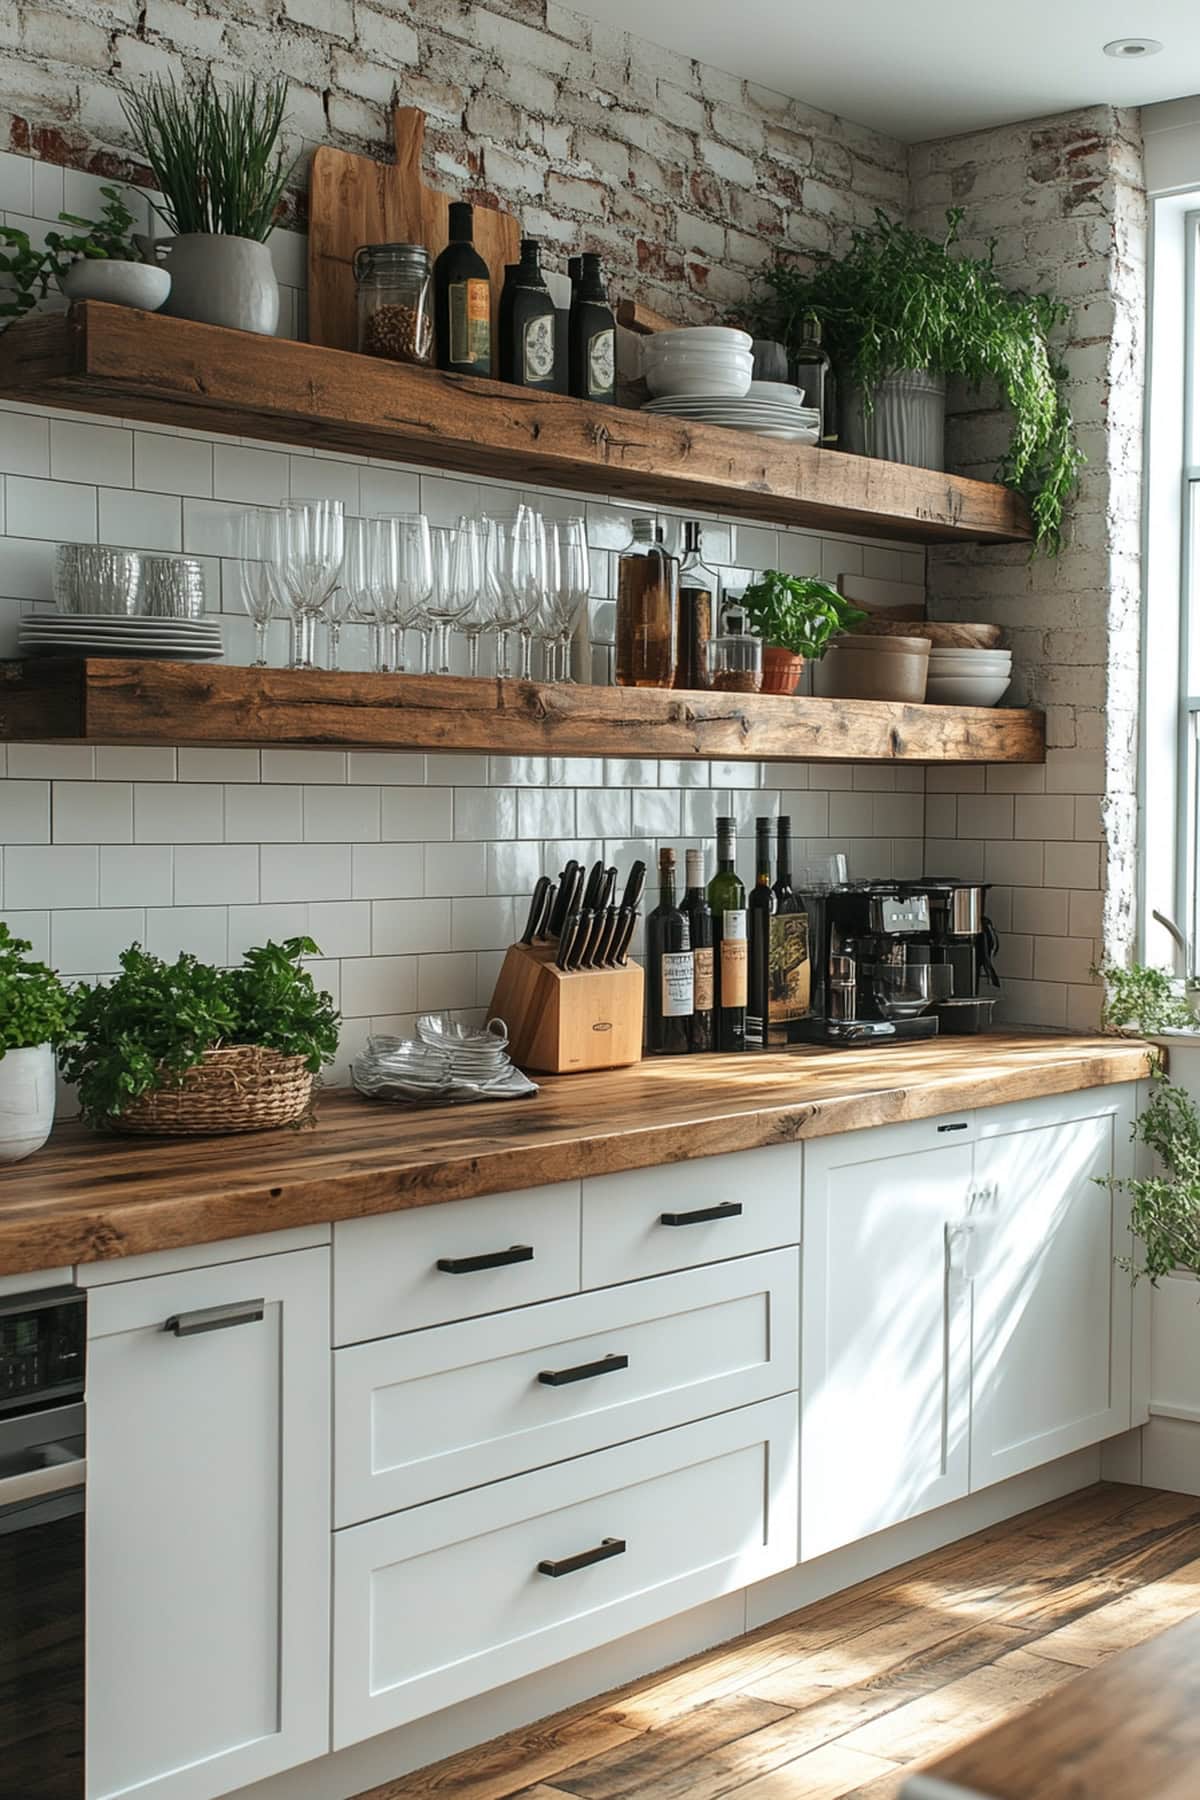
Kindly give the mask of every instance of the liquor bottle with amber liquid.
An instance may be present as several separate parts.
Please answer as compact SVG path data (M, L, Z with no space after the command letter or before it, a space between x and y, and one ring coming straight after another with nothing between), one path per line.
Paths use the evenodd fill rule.
M685 521L683 554L679 571L679 597L676 638L677 651L674 687L682 689L702 689L708 687L707 646L719 623L720 579L716 572L705 565L702 556L702 529L699 521Z
M438 368L450 372L488 377L492 370L491 335L491 291L488 267L473 245L473 207L467 202L452 202L449 207L449 242L435 261L433 273L435 338Z
M671 688L675 671L679 562L663 548L663 532L652 517L638 516L632 520L632 541L619 558L616 615L616 680L621 686Z
M688 919L676 903L675 850L666 847L660 850L660 902L648 915L645 921L647 1048L651 1054L684 1054L691 1049L689 1027L693 1009L693 963Z
M689 1027L689 1046L693 1053L710 1052L715 1046L714 981L714 922L703 881L703 851L689 848L686 853L686 889L681 908L688 920L693 962L693 1012Z
M722 815L717 822L717 870L708 886L708 900L713 914L715 995L716 1047L721 1052L745 1052L748 973L746 893L735 867L735 819Z

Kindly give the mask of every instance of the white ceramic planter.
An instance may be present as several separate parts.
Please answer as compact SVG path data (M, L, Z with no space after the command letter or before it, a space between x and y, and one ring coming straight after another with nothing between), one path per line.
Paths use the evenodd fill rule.
M839 448L846 451L940 471L945 468L945 378L922 371L899 371L883 379L875 389L873 410L866 413L862 390L847 383L842 399Z
M166 310L171 316L267 335L274 335L279 317L279 289L269 251L264 243L232 235L188 234L154 241L155 258L165 263L171 274L171 291Z
M171 276L167 270L147 263L83 258L76 261L62 278L62 291L70 301L97 300L155 312L165 303L171 289Z
M1151 1040L1166 1052L1168 1078L1175 1085L1185 1089L1195 1104L1200 1107L1200 1029L1195 1032L1167 1032Z
M1156 1415L1200 1424L1200 1282L1191 1273L1162 1277L1152 1291L1151 1308L1152 1332L1150 1409Z
M0 1056L0 1163L19 1161L41 1148L50 1134L55 1110L55 1059L52 1047L47 1043L38 1047L11 1049Z

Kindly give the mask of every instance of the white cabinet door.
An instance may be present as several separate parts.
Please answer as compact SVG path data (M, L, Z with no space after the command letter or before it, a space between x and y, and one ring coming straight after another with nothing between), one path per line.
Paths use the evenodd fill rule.
M801 1558L807 1560L965 1495L968 1489L969 1289L953 1251L953 1229L964 1213L971 1183L973 1119L965 1114L952 1121L924 1121L805 1143L802 1335Z
M86 1632L87 1800L137 1793L138 1800L207 1800L320 1755L329 1748L329 1252L313 1249L96 1288L89 1296Z
M1126 1157L1132 1114L1131 1088L1114 1086L1003 1109L980 1127L971 1210L974 1287L971 1488L984 1487L1125 1430L1131 1423L1131 1296L1129 1275L1116 1265L1116 1257L1129 1254L1127 1202L1098 1183Z

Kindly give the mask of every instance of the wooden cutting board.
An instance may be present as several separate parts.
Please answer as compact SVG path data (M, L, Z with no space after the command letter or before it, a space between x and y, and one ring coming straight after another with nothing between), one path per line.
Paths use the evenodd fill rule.
M1000 647L1003 640L1001 628L993 624L909 620L875 615L853 628L857 632L863 634L908 636L918 634L929 639L933 646L939 648L953 647L991 649Z
M391 165L324 145L314 152L310 174L308 333L310 343L347 350L357 349L357 314L353 256L362 244L390 242L422 243L434 259L447 243L450 196L427 186L421 175L426 116L419 108L398 107L392 112L397 161ZM491 271L494 343L498 304L506 266L519 258L520 226L515 216L475 202L473 241Z

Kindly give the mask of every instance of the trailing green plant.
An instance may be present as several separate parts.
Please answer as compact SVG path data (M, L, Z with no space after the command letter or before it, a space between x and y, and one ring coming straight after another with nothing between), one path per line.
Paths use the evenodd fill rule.
M105 203L98 221L60 211L58 222L76 227L76 234L69 236L54 230L46 232L44 248L35 249L26 230L0 224L0 273L8 278L0 292L0 330L35 308L47 295L52 282L60 283L77 258L138 261L141 255L130 239L135 219L125 203L122 189L106 185L99 190Z
M860 387L868 410L879 381L896 372L913 369L963 378L976 388L995 380L1012 414L1011 439L997 478L1029 498L1039 549L1056 554L1061 546L1064 512L1085 459L1076 442L1073 419L1063 386L1066 372L1052 345L1052 334L1068 320L1069 308L1052 294L1019 292L1003 285L996 272L994 239L983 256L954 255L964 211L955 207L947 212L947 231L940 241L908 228L877 208L874 223L854 230L848 253L815 252L810 269L783 252L765 275L768 291L755 311L754 329L797 349L803 315L814 312L823 322L825 342L843 380Z
M57 1045L68 1035L73 1023L76 1005L72 992L48 966L29 957L32 946L29 941L12 935L7 925L0 921L0 1060L9 1049L35 1048L45 1044Z
M740 604L746 610L752 630L768 644L814 660L821 660L834 636L863 622L867 616L828 584L814 578L799 577L768 569L744 590Z
M1134 1121L1133 1140L1148 1147L1157 1159L1154 1173L1147 1177L1099 1177L1101 1185L1128 1193L1131 1205L1131 1230L1144 1246L1143 1260L1119 1258L1136 1279L1144 1272L1155 1286L1160 1277L1180 1268L1200 1276L1200 1115L1188 1093L1159 1074L1155 1078L1150 1102Z
M294 164L279 146L285 113L287 82L283 76L261 83L256 77L226 88L218 88L209 70L200 81L152 80L121 95L127 121L164 197L155 208L177 236L192 233L232 235L263 241L269 234Z
M131 1102L150 1091L179 1081L210 1049L250 1043L305 1058L306 1066L314 1074L336 1054L339 1016L330 996L318 990L300 958L320 954L312 938L299 937L249 950L240 969L223 970L185 954L169 964L134 945L120 955L121 974L108 986L78 987L74 1035L59 1053L63 1076L77 1085L82 1115L93 1126L111 1125Z
M1101 1018L1102 1029L1113 1033L1151 1036L1170 1030L1195 1030L1197 1021L1187 1002L1178 994L1173 978L1164 970L1133 963L1128 969L1106 962L1092 968L1091 973L1105 983L1105 993Z

